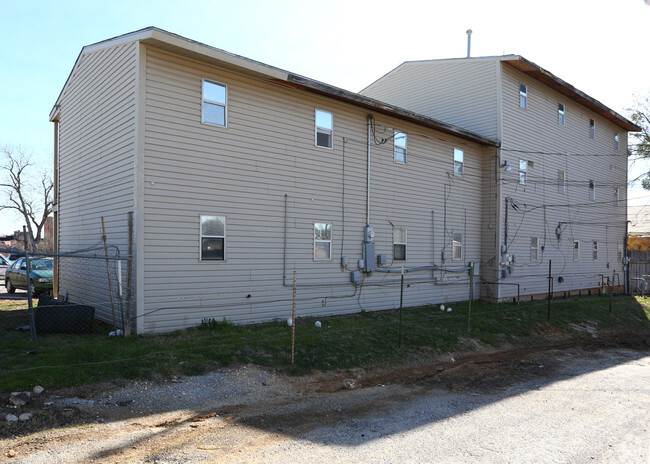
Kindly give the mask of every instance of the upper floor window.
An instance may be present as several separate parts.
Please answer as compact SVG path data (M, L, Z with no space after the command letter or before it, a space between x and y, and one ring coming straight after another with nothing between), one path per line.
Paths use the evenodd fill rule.
M579 240L574 240L573 245L573 261L579 261L580 251L580 244Z
M620 204L620 193L619 187L614 187L613 198L614 196L613 203L614 201L614 206L619 206Z
M526 109L527 107L527 85L523 83L520 83L519 100L519 104L521 108Z
M529 162L526 160L520 160L519 173L519 184L524 185L526 185L527 181L527 177L528 167Z
M462 149L454 148L454 175L458 176L462 176L463 175L464 161L464 153Z
M590 119L589 122L589 135L590 139L595 139L595 121L592 119Z
M589 180L589 200L595 200L595 181L593 180Z
M463 256L463 234L458 232L453 232L452 249L452 260L461 260Z
M565 108L564 104L560 103L558 103L558 121L559 125L564 126L565 126Z
M333 118L332 113L320 110L317 109L315 113L315 143L317 147L332 148L333 146Z
M225 216L200 216L200 222L201 260L225 260L225 234L226 220Z
M592 258L593 260L597 260L598 258L598 241L592 241Z
M407 229L403 228L393 228L393 259L396 261L402 261L406 260L407 231Z
M617 151L619 150L619 144L620 138L618 134L616 134L614 138L614 150Z
M394 162L405 164L406 163L407 141L407 135L401 132L395 131L394 136Z
M558 193L565 193L565 187L566 183L565 176L565 172L559 169L558 174Z
M325 223L314 223L314 260L331 260L332 252L331 248L332 242L332 233L331 224Z
M537 237L531 237L530 248L530 260L532 261L536 261L538 260L539 252L539 238Z
M227 118L227 87L224 85L204 79L202 86L202 118L203 122L220 126L225 127Z

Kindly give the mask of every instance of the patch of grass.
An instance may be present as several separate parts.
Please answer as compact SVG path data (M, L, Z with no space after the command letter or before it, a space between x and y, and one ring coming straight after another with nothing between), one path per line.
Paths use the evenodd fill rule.
M316 317L299 318L296 323L295 372L379 366L426 360L447 352L472 349L478 342L496 347L503 344L522 345L571 338L590 338L596 333L632 331L650 333L650 298L616 297L610 314L608 296L552 301L550 322L547 318L546 301L524 303L520 305L473 302L470 313L468 302L453 304L453 312L440 311L437 305L399 310L366 312L342 316L317 318L323 326L315 327ZM30 340L29 333L3 330L0 336L0 392L30 389L36 384L51 389L116 379L164 378L176 375L194 375L241 362L289 370L292 329L283 322L238 326L225 320L205 319L197 328L164 335L123 337L108 337L109 327L95 320L95 333L81 336L65 335L43 335L36 341ZM16 309L5 310L4 301L0 309L0 323Z

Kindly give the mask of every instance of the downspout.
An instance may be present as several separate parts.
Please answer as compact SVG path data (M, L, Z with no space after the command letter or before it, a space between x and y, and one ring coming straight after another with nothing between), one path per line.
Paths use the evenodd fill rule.
M371 113L368 117L368 129L367 152L367 181L366 204L366 225L370 226L370 191L371 175L370 171L371 165L370 160L371 162L371 136L373 116Z
M285 287L287 286L286 281L286 267L287 253L288 219L288 194L285 193L284 198L285 196L284 215L284 238L283 261L283 286Z

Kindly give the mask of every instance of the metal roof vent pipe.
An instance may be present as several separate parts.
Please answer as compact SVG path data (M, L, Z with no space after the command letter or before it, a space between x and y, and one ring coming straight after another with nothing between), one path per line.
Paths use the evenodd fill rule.
M471 57L470 56L471 46L471 37L472 31L473 30L469 29L466 31L467 35L467 58Z

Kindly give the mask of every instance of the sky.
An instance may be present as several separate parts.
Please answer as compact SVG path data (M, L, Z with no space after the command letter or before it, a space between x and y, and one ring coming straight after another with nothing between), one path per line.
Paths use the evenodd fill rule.
M650 91L650 0L547 0L540 2L513 0L400 0L330 0L326 2L275 0L199 1L138 0L85 1L0 0L0 145L19 147L32 155L36 165L51 169L53 153L53 124L49 122L49 114L83 46L150 26L154 26L191 39L326 83L357 92L404 61L464 57L467 52L466 29L473 29L471 56L520 54L627 117L635 95L648 95ZM0 211L0 234L11 233L23 223L15 215ZM629 192L630 204L650 204L650 192L634 189ZM649 168L638 163L630 177Z

